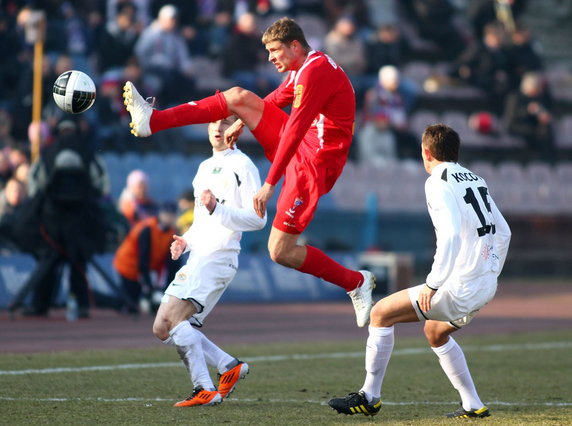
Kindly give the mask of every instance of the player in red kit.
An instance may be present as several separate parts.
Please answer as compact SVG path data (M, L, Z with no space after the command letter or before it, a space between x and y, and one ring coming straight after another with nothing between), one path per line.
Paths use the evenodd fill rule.
M236 87L209 97L160 111L152 108L140 95L130 81L125 84L123 96L132 120L131 131L135 136L145 137L164 129L193 124L213 122L233 114L240 118L224 133L227 144L231 148L246 124L264 149L265 154L272 164L262 187L253 200L255 212L262 217L277 184L284 175L284 182L278 201L268 246L272 260L282 265L316 276L343 288L348 292L355 309L358 326L362 327L367 324L372 304L372 291L375 286L374 276L368 271L356 271L346 268L315 247L297 244L299 236L311 222L321 196L329 192L342 172L352 140L355 116L355 95L347 75L330 57L310 48L300 27L291 18L282 18L273 23L265 32L262 38L271 62L280 73L290 72L282 84L264 99L249 91ZM290 116L281 109L288 105L292 106Z

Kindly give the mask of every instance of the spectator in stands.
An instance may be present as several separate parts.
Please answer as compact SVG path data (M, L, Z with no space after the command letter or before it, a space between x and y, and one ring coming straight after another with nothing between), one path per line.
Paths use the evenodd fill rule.
M11 115L8 110L3 108L0 105L0 149L7 147L16 146L17 142L12 133L13 124L13 120ZM9 91L4 91L1 86L1 81L0 83L0 93L5 94Z
M178 232L175 227L176 215L176 206L172 203L164 203L159 208L157 215L145 219L136 224L130 231L117 250L114 259L113 264L119 275L124 296L128 298L125 309L128 313L139 313L140 303L142 294L150 305L158 305L160 300L154 303L152 298L155 291L161 291L161 296L165 285L159 285L158 280L162 274L172 275L167 272L170 259L170 247L173 237ZM171 269L176 272L177 267ZM153 272L157 277L152 277Z
M350 79L356 93L356 98L359 100L365 85L364 74L367 64L365 43L358 36L356 32L356 26L352 17L344 16L337 21L332 29L326 36L324 44L324 50L338 65L342 67Z
M527 0L473 0L467 3L467 16L472 25L473 33L477 40L482 39L485 27L489 24L494 23L502 23L505 28L509 30L514 27L515 23L519 17L524 11L526 7Z
M325 13L323 0L297 0L293 2L295 14L300 15L311 15L316 16L322 19Z
M116 20L116 15L125 7L129 7L133 14L133 21L138 32L140 32L148 25L151 20L150 10L149 6L151 2L148 0L106 0L107 24L114 23Z
M157 204L148 196L148 177L146 173L139 169L131 171L127 178L126 186L121 193L118 202L119 211L123 214L132 226L142 220L155 215L157 211Z
M485 28L484 35L482 42L473 43L462 53L453 66L451 74L452 77L472 86L482 89L489 97L491 104L491 109L500 112L497 108L502 107L508 88L508 57L503 45L503 31L497 24L490 24Z
M30 164L28 161L17 166L13 173L13 177L21 183L23 184L27 193L27 185L29 176L30 168Z
M177 29L177 8L171 5L165 5L160 9L157 19L143 31L135 46L135 53L144 73L154 76L159 83L159 97L167 104L179 101L182 95L186 100L194 91L194 80L192 72L192 61L185 40Z
M0 190L2 190L10 179L11 179L13 171L10 163L9 158L5 151L0 150Z
M121 96L123 78L111 73L102 78L101 82L98 88L97 99L95 106L98 116L100 126L98 128L98 136L102 145L111 150L122 151L126 145L123 137L124 123L117 119L123 114L124 107Z
M539 71L543 69L543 61L539 51L539 46L532 38L530 30L521 24L518 24L515 28L510 37L510 41L507 46L508 66L510 81L510 90L517 90L520 86L523 75L528 72Z
M14 171L21 165L29 162L29 154L26 149L21 146L14 146L9 149L8 153L9 159L11 166Z
M232 27L235 7L236 2L228 0L221 1L213 0L206 0L194 2L190 2L187 0L177 0L172 3L181 10L181 20L189 25L182 28L182 32L192 53L199 56L208 56L212 58L219 58L225 46Z
M269 93L277 87L280 81L277 80L275 72L266 72L261 67L267 63L266 59L267 53L260 41L261 35L257 29L257 24L255 15L251 13L244 13L239 18L233 32L229 37L222 56L222 72L224 76L232 80L237 85L251 91L265 95Z
M363 0L324 0L323 4L327 26L334 26L341 19L345 16L351 16L357 28L365 27L369 25L367 2Z
M416 138L408 129L408 117L414 102L415 94L405 92L404 86L400 84L400 74L396 67L388 65L379 70L379 80L377 84L366 92L364 106L364 124L359 134L359 153L360 161L380 166L398 158L412 158L418 154L419 144Z
M14 214L17 209L22 204L26 197L26 189L24 184L15 178L10 178L7 182L3 190L0 191L0 219L7 214Z
M380 68L386 65L392 65L398 67L402 66L408 59L412 49L407 39L403 37L398 27L391 22L380 27L374 34L366 46L367 56L367 73L373 75L377 78L377 74Z
M48 20L46 37L46 50L69 55L73 60L75 69L91 74L90 65L88 62L88 57L91 53L93 49L94 35L91 28L83 17L76 9L83 6L80 1L74 3L65 1L67 2L59 2L59 10L52 16L48 15Z
M466 36L461 31L455 20L457 11L450 0L403 0L398 4L404 11L406 18L414 27L419 37L424 40L432 42L437 50L436 54L433 55L433 59L452 60L458 56L466 46Z
M98 52L99 68L100 74L108 70L121 68L125 66L128 60L133 56L135 43L139 35L139 32L134 22L135 12L133 4L129 3L122 3L115 17L115 21L107 23L99 41Z
M180 196L178 200L178 212L179 212L176 223L178 234L181 235L185 233L189 229L192 224L194 220L194 214L195 200L193 188L189 188L183 192Z
M22 67L20 55L21 46L14 27L9 18L0 10L0 50L2 53L2 65L0 68L0 92L5 100L11 99L14 89L18 87L18 83Z
M532 160L539 159L553 164L556 160L552 108L552 99L546 83L539 73L526 73L522 79L520 91L511 93L507 98L505 113L506 127L511 134L522 137L525 141Z

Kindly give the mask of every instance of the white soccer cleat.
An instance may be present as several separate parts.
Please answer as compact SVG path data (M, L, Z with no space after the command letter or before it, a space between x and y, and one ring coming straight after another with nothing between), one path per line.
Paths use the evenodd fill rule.
M131 121L130 125L132 134L137 137L149 137L152 133L150 129L150 120L153 110L152 106L148 101L144 100L131 81L127 81L123 88L123 96L126 109L131 114Z
M364 280L361 286L347 293L351 299L355 310L357 323L358 327L363 327L368 324L370 318L370 314L373 304L372 292L376 285L375 282L375 277L371 272L364 270L359 272L364 276Z

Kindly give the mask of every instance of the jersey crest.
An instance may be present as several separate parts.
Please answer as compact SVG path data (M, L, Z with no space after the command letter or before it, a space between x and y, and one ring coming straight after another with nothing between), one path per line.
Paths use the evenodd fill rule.
M298 84L295 88L295 98L293 103L293 107L296 108L300 107L302 95L303 94L304 86L300 84Z

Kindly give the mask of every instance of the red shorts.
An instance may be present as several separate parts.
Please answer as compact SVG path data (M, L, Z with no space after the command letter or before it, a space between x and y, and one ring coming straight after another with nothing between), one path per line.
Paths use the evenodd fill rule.
M317 208L320 197L330 191L341 174L343 169L344 162L330 165L318 164L315 157L302 152L299 148L286 168L283 185L277 202L276 213L273 223L273 227L290 234L301 234L310 223ZM265 102L263 114L260 123L252 132L264 149L266 156L272 163L276 148L285 125L289 117L285 112L274 105Z

